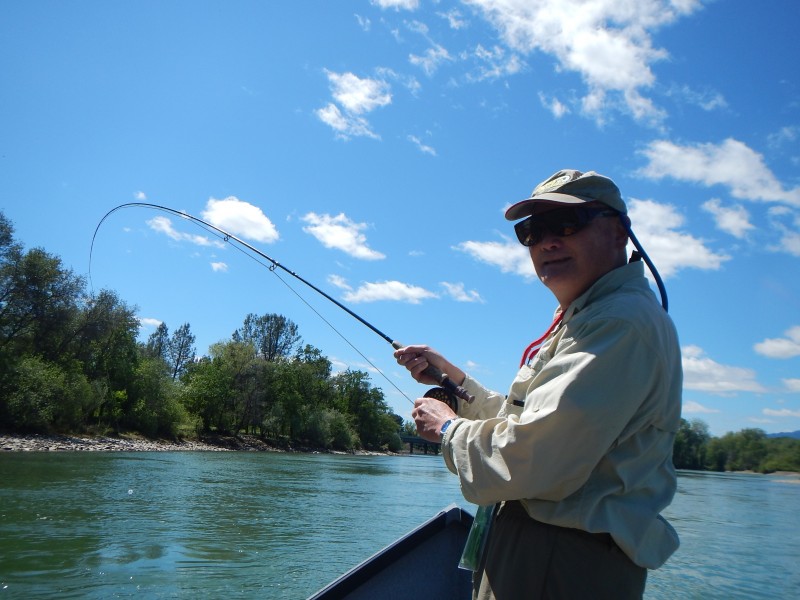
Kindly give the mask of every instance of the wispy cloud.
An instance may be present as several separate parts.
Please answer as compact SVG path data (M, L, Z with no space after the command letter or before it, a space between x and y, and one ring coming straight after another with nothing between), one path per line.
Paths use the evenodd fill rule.
M505 44L516 52L527 54L537 51L554 56L559 69L579 73L589 89L582 99L583 111L598 118L609 105L618 104L625 107L637 120L659 122L665 114L641 91L653 86L655 78L650 65L668 57L667 51L653 46L652 32L700 8L700 2L696 0L677 2L670 0L652 0L648 2L621 2L614 0L466 0L466 3L478 8L489 22L497 29Z
M707 356L701 348L695 345L690 345L682 347L682 359L684 375L684 389L723 395L728 395L738 392L762 392L766 391L764 387L756 381L756 372L751 369L720 364Z
M336 131L338 136L347 139L351 137L368 137L379 139L378 135L372 131L370 124L363 115L391 103L392 99L389 83L381 79L361 78L350 72L341 73L325 70L333 97L335 101L316 111L317 117Z
M227 272L228 270L228 266L226 263L222 262L211 262L210 264L213 271L216 272Z
M459 302L475 302L482 303L484 302L479 293L475 290L466 291L464 283L460 282L457 283L441 282L441 285L445 288L446 292L450 297Z
M437 71L442 64L453 61L453 59L445 48L438 44L435 44L429 48L421 55L409 54L409 61L411 64L419 67L424 71L426 75L431 76Z
M311 212L303 216L301 220L307 224L302 230L313 236L326 247L340 250L355 258L366 260L377 260L384 259L385 255L370 248L367 243L366 236L361 232L368 228L367 223L356 223L342 213L338 215L319 214Z
M783 333L785 337L779 338L768 338L754 345L754 350L759 354L770 358L785 359L792 358L800 355L800 326L794 326Z
M800 378L788 378L781 380L786 390L793 393L800 392Z
M187 242L200 246L223 248L225 244L221 240L212 239L207 236L183 232L176 229L169 218L164 216L157 216L145 222L154 231L165 235L174 241Z
M764 408L762 413L768 416L775 417L800 417L800 410L781 409L777 409Z
M375 5L383 9L406 10L412 11L417 9L419 6L419 0L370 0L371 4Z
M717 227L723 231L737 238L744 238L749 231L755 228L750 221L750 216L746 209L740 205L723 206L721 199L713 198L703 204L702 208L713 216Z
M412 135L408 135L406 139L412 143L422 152L433 156L437 155L436 151L433 147L423 143L421 139L416 136Z
M685 400L682 406L682 412L685 414L711 414L721 412L717 409L713 409L702 405L695 401Z
M570 111L569 107L556 98L552 97L540 92L539 97L540 102L554 117L558 119L569 113Z

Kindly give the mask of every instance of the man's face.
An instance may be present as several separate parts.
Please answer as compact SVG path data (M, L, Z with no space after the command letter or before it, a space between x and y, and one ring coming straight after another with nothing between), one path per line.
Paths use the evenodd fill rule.
M560 236L546 230L541 240L529 248L535 270L539 278L557 298L563 310L602 276L625 263L625 247L627 240L627 233L617 217L599 216L590 221L583 229L571 235ZM564 204L543 203L535 209L534 216L564 207Z

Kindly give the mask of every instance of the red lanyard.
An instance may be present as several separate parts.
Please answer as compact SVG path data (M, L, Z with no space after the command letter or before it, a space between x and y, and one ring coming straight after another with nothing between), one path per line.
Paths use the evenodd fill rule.
M520 368L525 364L531 361L536 355L540 349L543 343L551 334L554 331L561 321L564 314L562 310L556 317L546 332L541 337L530 344L523 353L520 364Z

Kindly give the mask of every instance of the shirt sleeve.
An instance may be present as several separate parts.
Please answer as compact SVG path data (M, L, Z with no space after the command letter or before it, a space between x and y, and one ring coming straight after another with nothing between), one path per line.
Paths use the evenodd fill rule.
M620 437L638 429L659 407L648 405L648 398L659 397L653 391L666 374L659 360L659 351L648 343L647 336L623 319L608 318L588 321L559 340L557 349L543 367L526 378L517 378L512 386L510 397L525 397L524 408L506 415L472 421L459 418L445 435L443 454L448 468L459 476L464 497L471 502L484 506L498 501L530 498L558 501L575 492L586 482L594 468Z

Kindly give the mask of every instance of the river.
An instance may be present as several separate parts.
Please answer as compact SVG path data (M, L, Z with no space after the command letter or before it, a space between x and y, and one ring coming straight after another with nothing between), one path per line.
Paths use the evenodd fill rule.
M474 512L461 496L456 479L435 456L367 456L249 452L33 453L0 453L0 598L255 598L302 599L453 502ZM649 573L647 600L730 598L800 598L800 476L708 474L681 472L675 501L665 514L679 532L683 545L663 569Z

